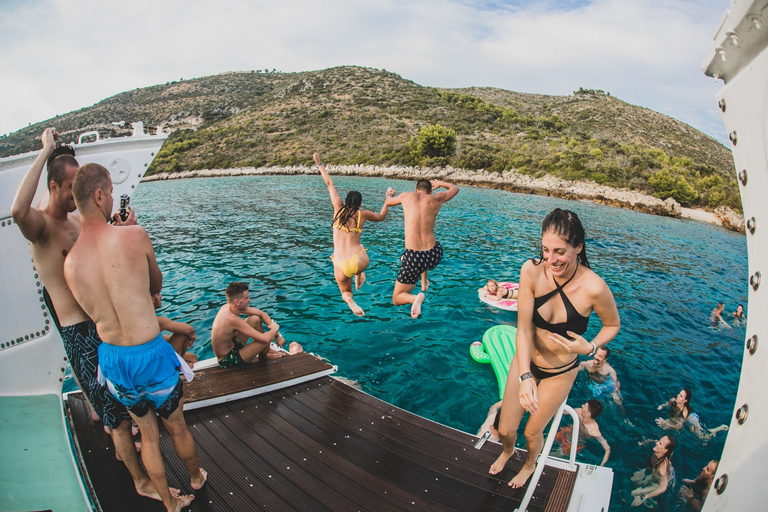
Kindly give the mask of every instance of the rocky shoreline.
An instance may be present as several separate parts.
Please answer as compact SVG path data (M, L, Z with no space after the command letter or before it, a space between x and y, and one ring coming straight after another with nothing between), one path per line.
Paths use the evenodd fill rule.
M512 171L493 173L482 170L472 171L450 168L383 167L364 165L340 166L329 165L328 170L333 175L373 177L380 177L403 180L438 179L458 184L506 190L512 192L529 193L575 200L588 200L601 204L675 218L689 218L710 222L741 233L745 232L743 216L726 207L720 207L711 213L704 210L683 208L672 197L664 200L626 189L617 189L588 182L563 180L550 176L538 178ZM315 175L318 171L313 167L294 166L290 167L253 167L222 169L210 169L157 174L142 178L143 182L195 178L259 175Z

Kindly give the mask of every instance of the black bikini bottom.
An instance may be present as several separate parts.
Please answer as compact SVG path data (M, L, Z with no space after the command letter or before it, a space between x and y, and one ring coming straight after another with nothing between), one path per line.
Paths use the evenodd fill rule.
M563 374L577 367L579 363L577 356L572 362L560 367L554 368L539 368L532 360L530 363L530 370L532 374L536 379L541 380Z

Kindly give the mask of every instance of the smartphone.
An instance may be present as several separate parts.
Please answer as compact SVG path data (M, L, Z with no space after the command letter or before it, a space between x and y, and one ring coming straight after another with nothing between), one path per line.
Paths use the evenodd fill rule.
M119 213L120 217L123 222L127 220L129 214L128 213L127 209L129 205L130 201L130 197L126 194L122 194L120 197L120 208Z

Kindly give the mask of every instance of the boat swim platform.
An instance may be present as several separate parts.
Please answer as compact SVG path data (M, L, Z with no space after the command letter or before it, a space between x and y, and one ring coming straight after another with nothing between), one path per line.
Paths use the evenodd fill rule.
M393 406L327 375L251 396L194 409L194 401L208 400L211 395L225 397L253 381L269 387L265 374L288 383L297 377L297 367L326 371L330 365L309 354L298 354L240 368L202 370L184 390L191 403L185 406L185 419L196 443L201 466L208 471L208 481L201 491L192 491L186 469L175 454L170 438L161 426L161 446L170 485L195 496L191 511L325 511L468 510L512 512L519 506L526 489L510 489L506 484L522 465L526 453L519 449L499 476L488 475L488 468L501 452L501 445L488 442L479 451L473 447L479 438L439 424ZM138 496L126 467L116 460L112 442L99 423L93 423L81 393L68 396L68 412L81 463L87 470L91 491L103 512L147 510L163 511L162 503ZM558 512L567 510L578 471L546 466L529 506L528 511Z

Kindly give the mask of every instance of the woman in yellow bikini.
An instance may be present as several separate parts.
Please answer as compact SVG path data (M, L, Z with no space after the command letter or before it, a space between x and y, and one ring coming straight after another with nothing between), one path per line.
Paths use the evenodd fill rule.
M356 289L360 289L365 281L365 276L364 272L369 263L369 258L360 240L364 223L369 220L376 222L383 221L387 213L388 207L385 202L379 214L360 209L362 197L359 191L350 191L347 195L345 202L342 202L330 176L321 161L318 153L314 153L313 157L327 186L334 211L332 226L333 230L334 252L331 258L334 265L334 274L343 299L354 313L359 316L364 316L364 310L353 301L352 279L354 275ZM386 197L392 197L395 193L393 188L387 188Z

